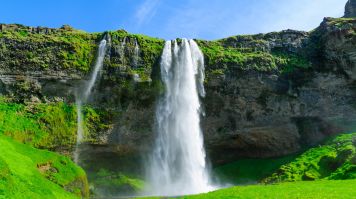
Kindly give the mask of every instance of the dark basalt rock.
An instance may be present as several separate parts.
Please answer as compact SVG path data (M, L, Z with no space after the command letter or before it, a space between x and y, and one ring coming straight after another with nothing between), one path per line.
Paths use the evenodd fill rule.
M201 120L207 150L214 163L221 163L244 157L266 158L290 154L298 151L302 148L315 145L329 136L337 133L355 130L356 116L356 33L356 19L340 19L326 18L320 26L311 33L290 30L249 36L237 36L217 41L221 48L250 48L249 54L259 51L270 53L276 50L287 55L291 53L305 55L312 66L307 69L297 69L287 74L278 68L267 70L248 69L243 70L232 62L206 62L207 81L205 83L206 97L201 99L205 115ZM143 38L139 43L142 51L138 68L133 67L132 58L136 37L123 31L108 34L108 47L103 69L89 101L89 105L112 113L106 120L109 125L105 132L100 132L94 143L109 147L109 149L120 148L132 154L145 153L150 150L154 136L154 119L156 102L163 89L159 77L159 67L160 51L164 40ZM0 63L0 88L1 94L10 96L19 102L34 101L52 101L61 100L74 104L76 91L84 80L89 77L88 72L84 72L69 66L63 67L60 56L53 56L58 49L64 52L72 50L70 43L42 42L34 42L0 37L0 53ZM16 52L34 49L39 52L43 48L51 49L47 68L38 67L35 63L40 63L41 59L28 65L18 61L21 57L17 57ZM0 31L14 31L18 29L32 29L18 25L0 25ZM34 35L40 32L73 31L69 26L56 30L41 28L33 29ZM259 62L251 58L247 64L258 66ZM144 81L135 80L134 75L146 76ZM126 46L123 51L120 44L125 38ZM91 42L96 43L99 36L95 36ZM212 73L216 69L222 69L216 73ZM207 40L200 43L209 43Z
M356 17L356 0L348 0L345 7L345 13L344 17L347 18L349 18Z

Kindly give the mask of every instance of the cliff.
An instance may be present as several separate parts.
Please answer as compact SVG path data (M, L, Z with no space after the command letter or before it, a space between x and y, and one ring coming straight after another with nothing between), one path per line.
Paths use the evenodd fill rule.
M241 157L275 157L296 152L303 148L317 144L330 135L354 129L355 118L355 82L356 78L355 37L356 20L351 18L326 18L318 28L310 32L304 32L289 30L265 34L236 36L214 41L197 40L205 56L206 68L206 78L205 85L207 92L206 98L202 99L205 113L202 122L207 148L214 162L225 162ZM149 150L153 136L155 101L163 89L159 77L159 60L164 41L146 36L130 34L122 30L91 34L76 30L67 26L57 29L1 24L0 35L0 92L14 103L36 104L47 103L57 104L63 102L70 105L75 102L76 91L81 88L83 81L89 78L90 68L94 61L98 43L105 35L108 39L108 49L100 79L96 85L88 106L94 108L89 114L95 112L94 118L88 119L87 132L87 141L95 145L88 146L89 151L102 152L135 153ZM68 151L75 142L75 128L69 128L63 139L73 140L63 148L63 143L53 140L49 148ZM51 134L54 136L62 130L51 129ZM92 146L106 146L99 149L92 150Z
M354 0L348 0L345 7L345 13L344 17L347 18L349 18L356 17L356 1Z

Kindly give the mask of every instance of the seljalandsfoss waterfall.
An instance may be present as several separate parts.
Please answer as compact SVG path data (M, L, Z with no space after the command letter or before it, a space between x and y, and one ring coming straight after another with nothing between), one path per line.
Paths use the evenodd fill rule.
M76 148L74 152L74 160L77 164L79 162L79 158L80 152L79 146L82 142L84 137L84 130L82 112L82 104L86 102L87 102L88 99L98 76L100 70L103 66L103 61L105 57L106 48L107 42L104 38L100 43L99 45L96 62L94 68L93 72L91 74L89 81L85 82L83 89L83 90L78 92L76 101L77 113L77 137Z
M210 182L205 153L202 132L200 124L201 105L200 107L199 95L204 98L205 94L203 83L204 79L204 57L197 44L192 40L183 39L180 41L166 41L161 58L161 77L165 87L165 93L160 99L156 111L156 126L157 136L153 153L150 160L150 166L148 170L149 194L155 195L168 196L200 193L212 190Z
M356 198L356 0L308 0L268 1L246 0L203 2L193 0L183 3L179 1L147 0L105 1L104 7L83 0L71 1L70 7L66 1L25 1L13 0L1 2L0 33L0 199L36 198L53 199L81 198L86 199L161 198L207 199L226 198L287 198L293 199L328 198L333 199ZM196 39L180 39L187 37Z

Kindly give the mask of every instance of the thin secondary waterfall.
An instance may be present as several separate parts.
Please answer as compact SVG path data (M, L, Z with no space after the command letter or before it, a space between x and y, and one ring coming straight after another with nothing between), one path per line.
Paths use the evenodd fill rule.
M134 48L133 63L133 67L136 68L138 67L139 56L140 50L137 40L135 38Z
M100 43L97 57L93 72L92 72L90 80L85 84L84 88L83 93L78 94L76 101L77 113L77 137L76 148L74 154L74 160L77 164L78 162L80 150L79 152L79 146L83 140L84 136L84 130L82 114L82 103L85 103L90 95L90 94L98 76L99 72L103 65L103 61L105 56L106 48L106 43L107 43L105 39L103 39Z
M137 69L139 64L140 54L140 49L137 39L134 39L134 49L132 59L132 69ZM141 80L141 76L140 78L139 74L134 74L134 81L136 82L140 82Z
M124 37L119 48L120 58L121 59L121 63L124 64L125 60L125 51L126 41L126 37Z
M158 133L153 154L151 158L150 167L148 171L148 180L150 183L149 194L164 196L169 196L207 192L213 189L209 184L209 174L206 163L204 146L202 132L200 126L200 108L199 93L203 98L205 94L203 83L204 79L204 57L197 44L192 40L182 39L179 45L177 41L166 41L161 60L161 77L166 89L158 104L156 112L157 132Z

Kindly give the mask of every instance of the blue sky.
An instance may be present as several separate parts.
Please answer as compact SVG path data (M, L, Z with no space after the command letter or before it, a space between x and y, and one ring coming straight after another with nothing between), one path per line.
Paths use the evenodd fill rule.
M249 34L262 33L286 29L311 30L319 25L324 16L335 17L342 17L344 10L344 6L347 0L103 0L99 1L87 0L1 0L0 23L19 23L32 26L38 26L59 27L64 24L68 24L76 28L90 32L98 32L109 30L125 29L133 33L139 33L166 39L173 39L179 37L209 39L216 39L239 34Z

